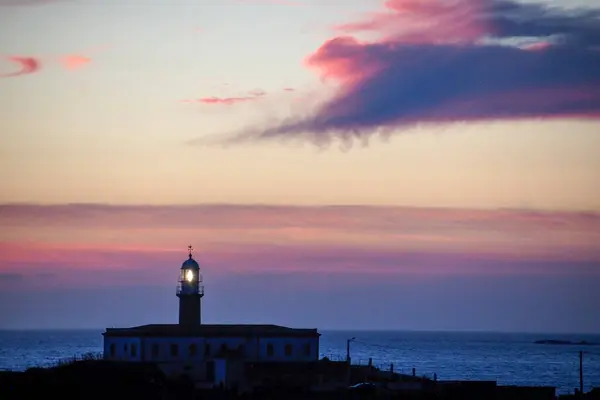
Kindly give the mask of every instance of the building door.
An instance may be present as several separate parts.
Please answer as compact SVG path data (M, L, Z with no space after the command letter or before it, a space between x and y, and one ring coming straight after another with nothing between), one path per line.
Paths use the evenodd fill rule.
M214 382L215 380L215 365L214 361L207 361L206 364L206 378L208 382Z

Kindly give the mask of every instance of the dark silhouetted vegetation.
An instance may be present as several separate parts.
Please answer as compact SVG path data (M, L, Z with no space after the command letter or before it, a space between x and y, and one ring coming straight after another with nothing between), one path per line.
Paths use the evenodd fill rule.
M360 385L361 390L342 389L318 392L312 391L307 387L284 385L283 381L242 394L224 389L198 390L188 377L170 381L155 365L148 363L133 363L102 360L94 353L59 361L55 366L48 368L31 368L23 372L0 371L0 400L22 400L43 398L95 400L114 400L118 399L143 400L171 400L186 399L223 400L236 398L252 400L257 399L276 400L397 399L426 400L430 399L493 400L515 399L532 400L547 400L554 399L554 388L498 387L495 382L461 382L445 383L426 380L422 390L394 391L381 384ZM583 396L564 397L583 400L600 399L600 393L596 390ZM326 372L318 365L319 372L335 373L335 362L327 366L333 370ZM422 378L412 377L405 377L399 381L410 382ZM360 376L365 376L364 371L357 370Z

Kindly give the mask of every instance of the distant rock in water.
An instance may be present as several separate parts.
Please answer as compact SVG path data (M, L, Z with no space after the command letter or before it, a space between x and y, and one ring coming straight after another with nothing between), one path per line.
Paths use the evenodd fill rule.
M575 342L566 340L538 340L533 343L537 344L541 344L558 345L598 345L599 343L590 342L584 341Z

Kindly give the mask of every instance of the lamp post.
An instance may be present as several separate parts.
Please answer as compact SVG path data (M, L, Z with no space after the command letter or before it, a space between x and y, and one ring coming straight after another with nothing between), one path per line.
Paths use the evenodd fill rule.
M355 340L355 337L351 337L353 338L347 339L347 348L346 361L349 365L351 363L350 350L350 342L351 342Z
M347 384L350 385L351 383L351 366L350 347L350 342L354 341L356 337L351 337L353 338L347 339L347 344L346 348L347 352L346 356L347 368Z

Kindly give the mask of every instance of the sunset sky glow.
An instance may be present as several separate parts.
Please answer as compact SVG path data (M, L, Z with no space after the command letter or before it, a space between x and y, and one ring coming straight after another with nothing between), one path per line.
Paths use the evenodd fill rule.
M96 327L174 321L176 317L175 279L192 243L206 281L206 322L260 322L326 328L600 332L600 177L600 10L593 1L425 0L270 1L246 0L200 1L0 0L0 311L0 328Z

